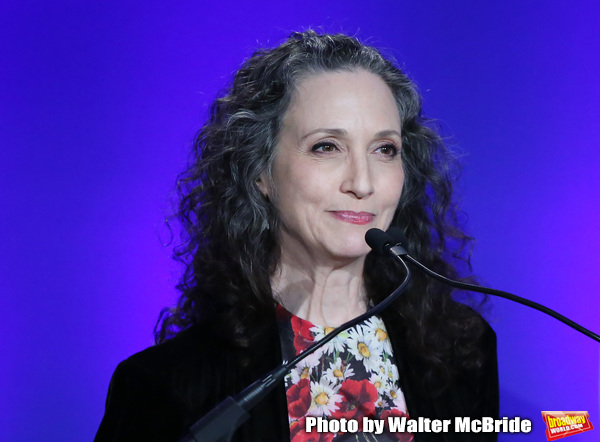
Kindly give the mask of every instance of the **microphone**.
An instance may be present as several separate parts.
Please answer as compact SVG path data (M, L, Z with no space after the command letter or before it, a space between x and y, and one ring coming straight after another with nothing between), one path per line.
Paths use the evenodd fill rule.
M397 227L391 227L386 233L378 229L371 229L367 232L366 237L368 243L374 251L390 255L401 262L408 261L430 276L440 281L453 287L482 293L500 297L519 303L542 312L556 319L598 342L600 342L600 336L553 310L547 307L532 301L507 292L477 285L453 280L437 273L427 267L408 254L402 245L407 245L407 241L401 229Z
M402 243L406 243L406 239L401 230L395 227L389 228L387 233L379 229L375 228L368 230L365 236L366 243L377 253L384 254L388 251L396 256L404 256L409 254L402 246Z

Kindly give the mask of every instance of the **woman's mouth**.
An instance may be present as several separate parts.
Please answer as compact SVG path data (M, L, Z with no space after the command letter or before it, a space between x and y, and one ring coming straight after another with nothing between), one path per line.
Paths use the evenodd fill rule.
M353 224L361 225L365 225L373 221L375 216L373 213L365 212L341 211L332 211L331 214L339 220Z

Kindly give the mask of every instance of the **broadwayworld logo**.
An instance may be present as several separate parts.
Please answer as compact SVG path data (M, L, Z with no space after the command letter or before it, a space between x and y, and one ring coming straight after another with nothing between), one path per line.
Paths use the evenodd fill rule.
M591 430L594 428L589 419L589 415L587 411L542 411L542 416L546 425L546 436L548 441L553 441L557 439L569 436Z

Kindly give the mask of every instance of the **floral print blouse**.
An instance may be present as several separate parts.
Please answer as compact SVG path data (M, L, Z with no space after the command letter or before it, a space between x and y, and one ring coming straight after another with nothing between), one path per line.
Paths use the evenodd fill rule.
M372 318L341 333L321 348L297 364L285 378L291 438L292 442L340 441L412 441L412 433L391 433L387 429L381 434L362 432L363 417L387 421L388 417L408 417L405 400L398 381L399 376L385 325L379 317ZM334 329L315 325L294 315L278 304L277 314L280 331L283 359L289 361ZM309 416L339 420L343 418L357 420L359 427L357 432L319 433L313 428L311 432L306 432L306 420Z

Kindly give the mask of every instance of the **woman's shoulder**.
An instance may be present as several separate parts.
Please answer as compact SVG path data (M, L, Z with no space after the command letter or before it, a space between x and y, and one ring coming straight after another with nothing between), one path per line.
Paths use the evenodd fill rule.
M210 335L210 329L206 324L199 323L181 331L171 338L161 343L154 345L132 355L119 364L118 369L141 368L147 371L163 372L167 372L172 370L183 364L187 364L201 361L203 353L210 351L210 347L215 346L214 337Z
M161 343L154 345L132 355L118 364L114 373L111 383L122 381L143 380L157 389L163 388L173 394L177 394L179 390L178 386L203 379L210 375L211 367L219 364L217 348L223 348L223 343L215 341L215 336L210 331L208 324L198 323L178 333L173 337Z
M139 440L143 437L147 437L151 440L176 440L181 437L183 431L208 409L213 405L208 399L212 393L212 388L220 379L214 374L220 370L216 348L220 345L210 333L205 324L197 324L181 332L165 342L148 348L133 355L119 363L111 378L104 417L95 440Z

